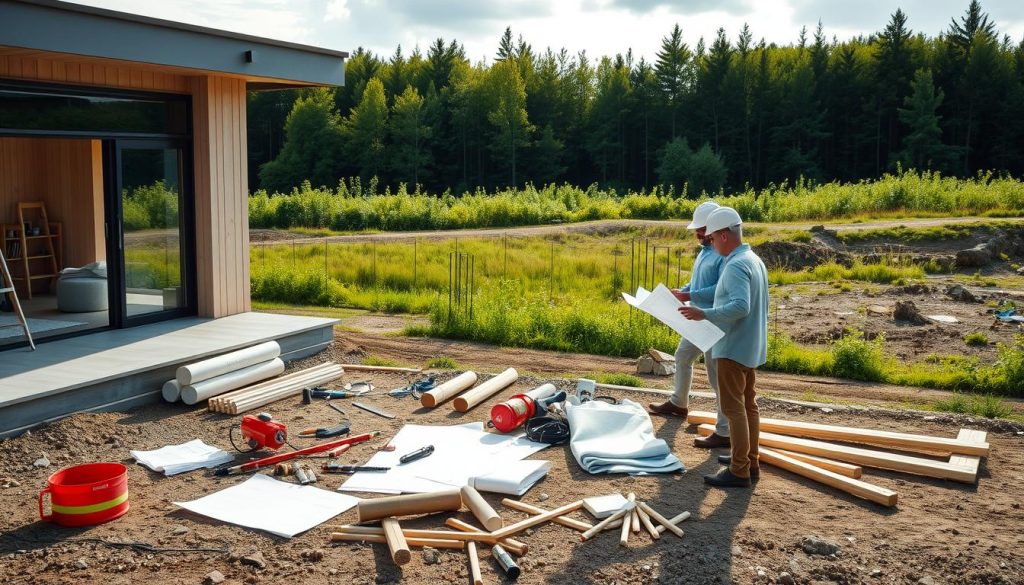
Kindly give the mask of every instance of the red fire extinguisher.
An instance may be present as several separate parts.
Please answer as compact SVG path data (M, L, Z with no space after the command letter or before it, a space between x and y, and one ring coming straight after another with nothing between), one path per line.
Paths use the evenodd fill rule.
M558 390L551 384L545 384L527 393L514 395L507 401L492 407L490 415L491 419L489 426L496 428L499 432L506 433L513 431L535 415L539 409L546 409L548 401L557 402L558 396L561 396L561 401L565 399L564 393L555 394Z

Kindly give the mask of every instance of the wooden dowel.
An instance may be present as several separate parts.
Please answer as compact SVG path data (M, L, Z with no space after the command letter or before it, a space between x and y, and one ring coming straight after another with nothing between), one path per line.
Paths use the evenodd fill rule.
M421 406L428 408L433 408L464 391L476 383L478 377L476 373L472 371L467 371L448 381L421 395Z
M685 511L670 519L669 523L673 525L677 525L687 519L691 516L690 512ZM666 527L663 525L659 525L656 530L659 534L663 534L666 530Z
M549 510L519 501L506 498L501 501L503 505L518 511L534 515L543 514ZM592 524L564 516L558 516L551 521L582 532L593 528Z
M468 485L460 489L463 504L470 509L473 514L488 531L494 531L503 527L504 523L500 515L484 499L476 489Z
M411 559L411 555L399 522L393 518L386 518L382 520L382 527L384 531L386 540L393 560L396 564L401 565L408 563Z
M633 512L630 516L631 524L631 530L635 533L639 533L640 529L640 523L639 519L638 510L634 508ZM630 492L628 495L627 500L630 501L635 501L635 493Z
M660 539L660 533L651 521L649 515L640 508L637 508L636 512L641 522L652 538L656 540Z
M427 546L435 548L458 549L465 549L465 541L456 540L438 539L408 538L405 540L409 546L423 547ZM386 537L383 535L340 533L332 533L330 536L330 542L365 542L379 544L387 544Z
M677 526L676 526L663 516L644 502L638 502L638 506L646 512L653 520L658 522L664 526L668 530L672 532L682 539L684 532Z
M208 402L208 408L216 412L226 412L230 404L236 401L254 397L274 388L279 388L283 385L295 382L305 384L307 381L317 379L322 376L335 374L337 378L344 374L343 369L333 367L328 364L324 364L325 368L318 366L299 372L280 377L211 398Z
M528 545L520 541L508 538L497 543L518 556L524 556L528 551ZM456 518L447 518L446 525L457 530L465 532L480 532L477 528Z
M551 520L562 515L578 510L583 507L583 501L580 500L552 510L543 514L538 515L505 527L491 534L498 540L506 538L526 529Z
M493 395L512 384L518 379L518 373L513 367L508 369L480 384L476 387L455 398L453 402L454 409L459 412L467 412Z
M403 533L407 540L413 538L432 538L448 540L475 541L492 544L498 541L490 532L457 532L438 530L402 529ZM371 526L340 525L330 526L339 533L381 536L385 535L382 527Z
M475 542L467 542L466 546L466 550L469 561L471 573L474 585L482 585L483 583L480 570L476 544Z
M395 496L381 498L360 500L357 505L358 521L361 523L388 517L431 513L445 511L459 511L463 505L460 490L446 490L437 492Z
M629 536L631 529L632 523L631 519L635 513L635 507L629 511L623 518L623 521L620 532L619 542L620 546L627 546ZM635 496L631 493L627 499L631 502L635 501Z
M354 371L376 371L385 372L408 373L421 373L423 369L419 368L398 367L384 366L377 366L361 364L340 364L343 368Z
M630 513L635 505L634 503L627 503L623 508L595 525L589 530L581 534L581 541L586 541L603 530L608 525L617 520L622 520L624 525L628 523L625 520L625 516Z

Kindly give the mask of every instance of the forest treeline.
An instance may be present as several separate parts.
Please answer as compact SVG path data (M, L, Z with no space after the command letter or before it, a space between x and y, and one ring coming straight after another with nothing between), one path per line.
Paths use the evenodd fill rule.
M359 48L348 58L344 87L250 93L248 123L251 187L285 194L304 181L335 188L342 177L376 178L383 185L421 185L426 192L467 191L559 183L590 185L626 192L660 185L675 192L736 191L803 179L815 183L872 179L903 167L969 177L983 170L1020 177L1024 172L1024 41L1003 36L976 0L935 37L911 29L907 14L897 9L881 32L842 41L802 29L795 42L784 47L759 41L747 25L732 39L721 28L715 38L688 47L677 24L664 38L653 62L628 54L597 58L565 50L537 50L507 28L491 63L470 63L460 43L438 39L425 52L397 50L386 58Z

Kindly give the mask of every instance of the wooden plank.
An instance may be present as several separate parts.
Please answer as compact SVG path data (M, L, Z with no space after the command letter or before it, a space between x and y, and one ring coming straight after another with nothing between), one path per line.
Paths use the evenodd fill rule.
M506 498L502 500L502 504L510 508L533 515L542 514L549 511L523 502ZM584 532L594 527L593 525L565 516L560 516L553 519L554 522L573 529Z
M987 456L990 446L984 442L972 442L949 438L823 424L767 418L762 418L760 422L761 430L778 434L855 443L867 443L896 449L931 452L946 452L970 455ZM690 411L686 421L691 424L714 424L717 419L716 413L712 412Z
M545 522L550 521L554 518L573 512L583 507L583 501L581 500L556 508L550 511L524 520L505 527L491 534L498 540L507 538L524 530Z
M760 448L759 460L781 468L851 494L888 507L896 506L898 499L898 494L894 491L867 483L863 481L846 477L833 472L799 460L768 448Z
M777 452L786 456L844 476L856 479L862 478L862 467L838 461L790 451L778 450Z
M922 458L828 443L814 440L760 432L759 445L844 461L864 466L968 483L974 483L976 476L963 468L949 463ZM698 427L698 433L706 436L714 432L714 425L703 424Z
M961 468L976 477L980 466L981 456L953 454L949 460L950 464ZM986 431L967 429L961 429L958 435L958 439L965 441L984 443L988 437Z

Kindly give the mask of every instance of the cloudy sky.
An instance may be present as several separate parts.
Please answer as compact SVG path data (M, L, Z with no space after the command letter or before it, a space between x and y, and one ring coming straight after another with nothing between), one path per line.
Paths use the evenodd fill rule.
M952 16L961 17L970 0L907 0L900 2L877 0L496 0L170 0L141 3L136 0L72 0L78 3L351 52L361 46L383 55L390 55L399 44L407 54L415 45L424 49L438 37L463 43L470 60L492 59L503 31L508 25L537 51L550 47L574 52L585 50L591 56L613 55L633 48L634 54L652 60L663 37L678 23L692 48L701 36L710 40L721 26L733 40L744 23L749 23L755 38L783 44L794 43L802 25L813 31L820 18L829 37L845 38L880 31L898 6L904 8L911 30L934 36L947 29ZM1015 43L1024 38L1024 3L1020 0L983 0L982 6L1002 34L1009 34Z

